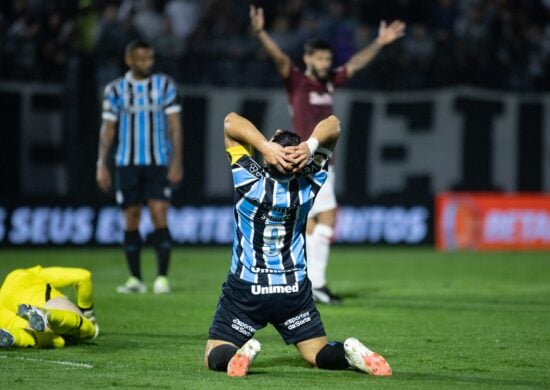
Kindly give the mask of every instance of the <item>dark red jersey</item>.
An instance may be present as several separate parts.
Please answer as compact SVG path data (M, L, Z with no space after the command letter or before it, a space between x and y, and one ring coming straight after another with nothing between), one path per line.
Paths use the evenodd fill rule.
M308 139L317 123L329 116L333 113L333 95L334 89L340 87L347 81L348 77L345 66L341 66L330 71L327 82L319 82L308 77L296 67L292 65L288 77L284 79L285 85L289 98L294 129L293 130L304 140Z

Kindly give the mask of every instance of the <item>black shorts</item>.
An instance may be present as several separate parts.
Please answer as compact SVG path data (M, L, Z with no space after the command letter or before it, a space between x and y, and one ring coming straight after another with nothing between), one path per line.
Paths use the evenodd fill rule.
M116 174L116 199L118 204L125 208L131 206L143 204L146 200L169 200L171 196L171 191L167 177L167 166L125 166L123 167L117 167Z
M287 344L294 344L309 339L326 335L319 313L313 300L310 280L306 278L294 286L280 286L262 287L245 282L230 274L222 287L222 294L207 338L228 341L240 347L258 331L270 323L274 326Z

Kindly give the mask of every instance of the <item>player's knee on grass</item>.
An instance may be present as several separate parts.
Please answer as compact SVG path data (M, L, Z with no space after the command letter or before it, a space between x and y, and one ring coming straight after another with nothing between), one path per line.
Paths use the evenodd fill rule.
M345 352L343 344L338 342L329 342L318 352L315 359L317 367L321 369L334 370L341 370L350 367L345 357Z
M239 348L229 344L222 344L212 349L208 355L207 359L208 365L208 369L216 371L226 371L228 364L231 359L235 354Z

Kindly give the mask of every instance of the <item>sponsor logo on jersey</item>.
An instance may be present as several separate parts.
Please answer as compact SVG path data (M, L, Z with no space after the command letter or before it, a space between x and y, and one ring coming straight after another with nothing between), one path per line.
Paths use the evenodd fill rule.
M295 293L299 291L298 283L291 285L281 285L269 286L251 285L251 291L253 295L279 294L286 294Z
M267 268L252 267L250 270L254 273L278 274L280 274L289 273L294 272L299 270L297 268L287 269L281 269L283 270Z
M331 94L327 93L320 93L313 91L312 90L309 94L309 103L312 105L320 105L331 106L333 103L333 98Z

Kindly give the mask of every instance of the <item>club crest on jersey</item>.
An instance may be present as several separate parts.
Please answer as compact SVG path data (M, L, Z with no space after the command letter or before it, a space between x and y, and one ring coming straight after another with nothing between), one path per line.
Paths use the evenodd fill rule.
M320 93L313 91L312 90L309 94L309 103L312 105L324 105L328 106L333 104L333 98L331 94L329 93Z
M251 291L253 295L279 294L286 294L295 293L299 291L299 287L297 282L292 285L279 285L269 286L251 285Z

